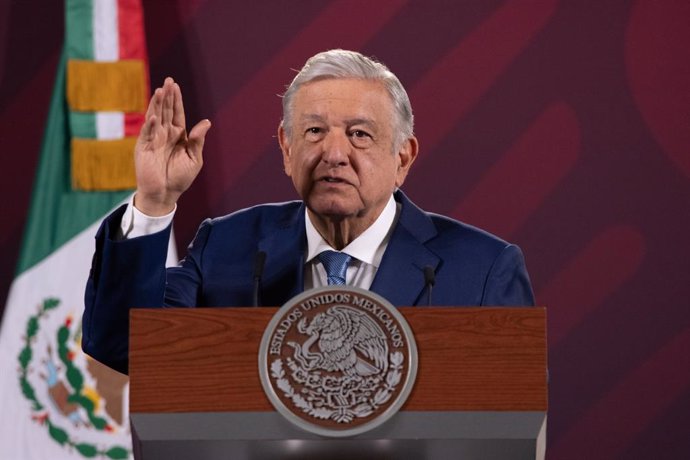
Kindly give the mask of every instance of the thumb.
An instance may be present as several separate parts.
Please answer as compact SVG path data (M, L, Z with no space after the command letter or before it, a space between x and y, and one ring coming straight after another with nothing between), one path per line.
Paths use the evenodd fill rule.
M190 131L188 141L189 151L191 155L200 159L202 158L202 152L205 140L205 137L208 131L211 127L211 123L207 118L197 123Z

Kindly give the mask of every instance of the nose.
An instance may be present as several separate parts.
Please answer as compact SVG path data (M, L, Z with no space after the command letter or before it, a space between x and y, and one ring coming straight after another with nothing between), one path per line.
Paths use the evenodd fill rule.
M349 161L349 156L351 145L348 137L346 133L339 130L330 130L326 135L322 143L322 156L321 160L332 167L346 165Z

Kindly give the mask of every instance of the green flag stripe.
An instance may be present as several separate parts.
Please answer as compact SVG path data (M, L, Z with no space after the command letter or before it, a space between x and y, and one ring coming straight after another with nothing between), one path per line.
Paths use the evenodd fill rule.
M69 118L71 134L72 137L81 138L88 138L93 139L97 138L96 118L96 114L92 112L70 112Z
M66 19L65 38L67 49L67 56L72 59L94 60L93 15L93 7L92 0L66 0Z
M40 261L105 214L131 192L84 192L72 190L70 180L70 144L68 110L65 95L66 52L63 50L58 68L36 175L34 184L29 212L17 270L18 275Z

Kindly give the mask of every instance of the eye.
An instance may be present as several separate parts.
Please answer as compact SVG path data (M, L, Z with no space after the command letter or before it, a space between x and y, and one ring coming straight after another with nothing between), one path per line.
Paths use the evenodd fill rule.
M362 139L363 138L371 138L371 135L365 131L361 130L353 130L351 134L353 137Z
M349 135L351 139L352 144L356 147L361 148L366 148L370 146L373 142L373 138L371 134L366 131L359 129L354 129L350 131Z
M317 126L313 126L307 128L304 135L306 140L314 142L319 141L323 137L325 130L322 128Z

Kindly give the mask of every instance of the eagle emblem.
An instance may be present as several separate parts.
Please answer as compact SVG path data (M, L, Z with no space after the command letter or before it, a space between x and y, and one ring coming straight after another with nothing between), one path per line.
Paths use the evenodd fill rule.
M339 371L349 376L365 377L386 372L388 367L388 347L385 333L367 314L347 306L338 305L330 308L324 313L320 313L309 323L305 317L299 322L297 328L300 333L308 335L309 339L301 345L294 342L287 343L295 349L293 357L305 370L321 369L328 372ZM318 351L312 351L311 348L316 342Z
M289 420L304 429L324 436L349 436L361 433L380 425L397 411L411 391L417 368L416 348L412 334L402 315L383 298L368 291L352 287L331 286L309 291L297 296L281 308L272 319L264 334L259 357L260 375L266 394L277 410Z

